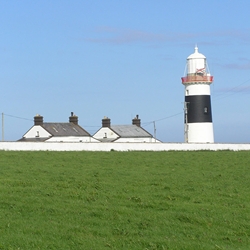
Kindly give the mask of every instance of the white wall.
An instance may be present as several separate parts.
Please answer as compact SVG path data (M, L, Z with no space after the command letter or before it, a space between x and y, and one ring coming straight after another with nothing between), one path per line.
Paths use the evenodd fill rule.
M99 141L89 136L81 136L83 137L79 136L78 137L76 136L68 136L62 137L64 136L58 137L60 136L54 136L56 137L52 137L49 139L45 141L48 142L69 142L67 143L74 142L81 142L79 143L84 142L86 143L91 142L99 142Z
M109 151L113 150L120 151L186 151L193 150L191 151L200 150L214 150L212 151L221 150L231 150L235 151L244 150L250 150L250 144L210 144L182 143L73 143L41 142L0 142L0 150L25 151Z
M187 138L189 143L212 143L214 142L213 123L208 122L204 122L202 123L188 123L188 138Z
M186 85L186 96L193 95L210 95L210 85L206 83L204 85L204 83L202 84L194 84Z
M51 134L47 132L44 128L39 125L34 125L29 131L25 133L23 137L26 138L34 138L38 137L43 138L48 138L52 135Z
M115 132L108 127L103 127L93 135L93 138L101 140L101 139L106 138L111 139L115 139L119 137Z
M158 143L161 142L154 138L149 137L151 138L140 138L136 137L138 138L120 138L113 142L115 143L119 143L121 142L126 143L130 142L128 143L150 143L155 142L153 143L158 142Z

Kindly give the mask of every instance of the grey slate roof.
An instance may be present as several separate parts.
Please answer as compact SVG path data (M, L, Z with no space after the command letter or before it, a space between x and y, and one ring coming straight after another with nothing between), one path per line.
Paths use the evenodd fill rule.
M18 142L43 142L47 140L49 138L39 138L41 137L37 138L24 138L24 137L20 139L19 138Z
M141 127L139 127L136 125L113 125L112 124L111 129L121 137L124 138L137 138L141 137L152 138L152 135L145 130Z
M53 136L90 136L90 134L88 132L78 125L75 124L71 122L69 123L43 123L42 127L46 130Z

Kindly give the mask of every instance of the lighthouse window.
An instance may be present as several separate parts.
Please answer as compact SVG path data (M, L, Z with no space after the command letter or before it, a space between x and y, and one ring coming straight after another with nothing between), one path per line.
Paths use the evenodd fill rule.
M207 114L208 112L208 108L206 107L204 107L204 114Z

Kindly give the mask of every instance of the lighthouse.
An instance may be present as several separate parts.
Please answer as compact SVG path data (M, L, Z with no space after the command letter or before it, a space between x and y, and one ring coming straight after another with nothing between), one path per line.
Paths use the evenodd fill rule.
M196 45L194 53L190 55L187 59L186 72L186 76L182 77L182 83L185 87L184 117L184 132L185 142L190 143L214 143L214 138L212 116L211 102L210 93L210 85L213 81L213 76L211 76L207 65L206 58L204 55L198 52L198 48Z

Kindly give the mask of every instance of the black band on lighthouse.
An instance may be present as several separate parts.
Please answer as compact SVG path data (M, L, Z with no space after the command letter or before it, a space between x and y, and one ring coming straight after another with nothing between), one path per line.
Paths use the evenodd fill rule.
M193 96L185 96L185 99L187 111L187 115L185 118L185 120L187 116L187 121L184 122L187 123L193 123L208 122L212 122L212 117L211 104L210 95L195 95Z

